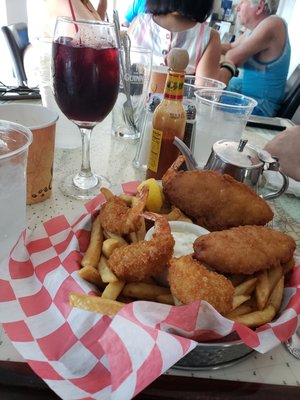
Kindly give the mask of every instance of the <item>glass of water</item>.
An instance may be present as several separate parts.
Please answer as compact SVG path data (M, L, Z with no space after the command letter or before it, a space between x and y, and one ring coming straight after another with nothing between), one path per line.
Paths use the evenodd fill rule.
M12 249L18 240L20 235L25 228L26 222L26 166L27 162L28 148L32 141L32 134L30 130L22 125L2 120L0 120L0 211L1 215L0 220L0 263L8 257Z
M224 139L238 142L241 138L247 122L254 108L257 104L256 100L238 93L231 92L226 90L214 89L207 88L199 90L195 92L196 100L196 131L193 139L192 149L195 160L200 168L204 167L208 159L212 149L213 144L218 141Z

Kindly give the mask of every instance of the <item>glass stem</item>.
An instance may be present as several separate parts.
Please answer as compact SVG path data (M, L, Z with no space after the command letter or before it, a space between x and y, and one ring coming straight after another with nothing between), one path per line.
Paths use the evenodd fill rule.
M93 175L91 170L90 155L90 140L93 128L85 128L79 127L80 130L82 142L82 160L81 169L79 173L80 177L85 177L87 178L92 176Z

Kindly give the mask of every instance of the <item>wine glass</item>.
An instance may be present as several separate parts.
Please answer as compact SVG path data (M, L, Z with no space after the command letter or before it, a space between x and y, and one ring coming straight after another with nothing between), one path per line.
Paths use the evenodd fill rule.
M68 119L75 123L79 128L82 140L82 162L80 171L76 175L67 176L62 182L60 188L64 194L77 199L90 199L99 193L99 187L109 185L109 181L105 177L96 175L92 173L90 162L90 139L93 128L109 114L117 99L119 87L119 53L116 43L116 33L114 24L100 21L76 20L66 17L57 17L52 47L51 71L52 79L52 89L58 106Z

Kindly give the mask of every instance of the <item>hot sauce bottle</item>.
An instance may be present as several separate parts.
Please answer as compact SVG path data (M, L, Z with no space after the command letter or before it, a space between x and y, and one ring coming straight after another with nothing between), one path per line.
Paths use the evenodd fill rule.
M149 157L146 175L146 179L154 178L159 180L176 159L180 152L173 142L175 136L183 140L186 122L186 114L182 102L183 98L185 71L189 61L188 53L185 49L173 48L168 55L167 61L169 69L162 102L157 107L153 115L152 127L152 136L150 148Z

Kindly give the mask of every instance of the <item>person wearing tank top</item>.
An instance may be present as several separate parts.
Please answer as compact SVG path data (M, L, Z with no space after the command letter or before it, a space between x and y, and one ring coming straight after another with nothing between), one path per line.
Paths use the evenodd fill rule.
M219 63L221 52L221 46L219 33L209 27L205 21L212 11L213 5L213 0L198 1L190 0L183 0L175 2L170 0L163 0L159 1L151 0L147 0L145 6L148 13L138 15L131 24L128 31L131 39L131 45L143 47L152 50L153 54L153 66L166 65L167 55L171 49L175 47L184 48L188 51L190 61L185 73L223 80L226 84L231 77L230 71L223 70L221 76Z
M283 19L275 15L278 6L279 0L241 0L237 6L238 17L240 21L247 29L241 37L236 41L230 44L222 44L222 52L225 56L225 60L230 59L240 70L239 76L231 79L228 86L228 90L235 91L254 98L258 103L257 107L253 110L253 114L265 116L275 116L284 97L286 84L290 61L291 49L288 34L287 25Z

